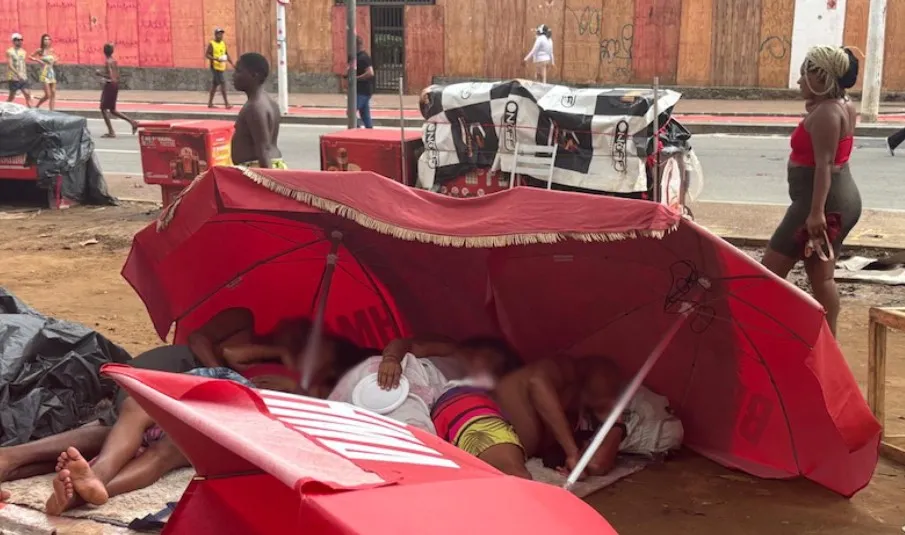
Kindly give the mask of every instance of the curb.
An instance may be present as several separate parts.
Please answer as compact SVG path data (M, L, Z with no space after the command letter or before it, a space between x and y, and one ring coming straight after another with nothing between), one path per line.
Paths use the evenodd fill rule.
M766 248L770 238L741 236L733 236L718 236L725 241L738 248ZM892 254L899 253L905 250L905 246L888 246L858 242L846 242L845 247L846 250L854 249L860 251L873 251L881 253Z
M697 122L687 119L681 122L692 134L776 135L789 135L795 128L796 124L774 124L723 122ZM164 120L179 117L200 120L222 120L235 121L236 115L230 114L199 112L187 112L181 113L144 111L129 113L131 117L137 120L152 121ZM346 117L324 116L294 116L290 115L282 118L282 124L316 125L321 126L339 126L346 125ZM894 125L871 124L858 126L856 132L857 137L886 138L902 128ZM99 110L59 110L72 115L99 120L102 116ZM373 118L374 126L394 127L399 125L399 118ZM406 118L403 125L407 128L420 128L424 123L424 119Z

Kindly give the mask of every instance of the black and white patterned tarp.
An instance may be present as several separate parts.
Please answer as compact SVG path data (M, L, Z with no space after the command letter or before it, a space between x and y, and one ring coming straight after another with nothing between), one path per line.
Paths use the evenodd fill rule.
M422 92L421 110L426 120L422 128L425 151L419 161L419 185L429 189L477 168L491 167L496 160L503 171L510 171L516 143L535 145L558 145L553 177L553 184L587 190L614 193L633 193L648 189L645 160L653 145L654 106L652 89L580 89L520 80L503 82L485 82L430 86ZM660 119L665 122L681 95L671 89L658 92Z

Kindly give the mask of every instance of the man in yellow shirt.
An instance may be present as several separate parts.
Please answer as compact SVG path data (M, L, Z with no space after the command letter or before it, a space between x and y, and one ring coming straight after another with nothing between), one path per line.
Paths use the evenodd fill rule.
M235 67L228 53L226 44L224 40L224 29L217 27L214 31L214 39L209 42L206 52L206 57L209 62L212 75L212 84L210 90L208 108L215 108L213 102L216 92L219 86L224 102L226 109L232 108L228 101L227 92L224 75L227 64L231 65Z
M9 86L9 93L7 102L12 102L15 98L17 92L21 92L25 100L27 107L31 108L31 98L29 90L27 67L27 54L23 46L23 36L17 32L11 35L12 46L6 51L7 67L7 78Z

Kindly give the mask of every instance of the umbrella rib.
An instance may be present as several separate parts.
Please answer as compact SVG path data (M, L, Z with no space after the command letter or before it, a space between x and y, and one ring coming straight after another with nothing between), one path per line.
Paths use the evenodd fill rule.
M365 267L350 250L350 254L361 269L365 277L375 290L375 293L384 307L386 313L392 320L396 331L396 335L400 337L403 335L402 331L397 321L396 316L383 295L381 291L376 291L377 286L374 279Z
M258 224L263 222L259 220L243 219L230 219L226 220L217 220L207 223L212 225L217 224L238 223L242 223L259 231L287 242L297 245L301 243L284 236L273 232L261 227ZM267 225L274 225L291 228L298 225L290 225L283 222L273 222L267 221Z
M779 321L774 317L745 299L735 294L731 290L727 290L726 295L736 300L769 319L778 326L784 330L797 340L810 349L814 348L801 336Z
M798 473L802 474L801 468L792 428L782 394L781 394L771 370L765 359L744 328L733 319L733 321L748 343L753 350L768 376L770 382L779 403L784 419L788 434L793 457Z
M594 330L579 338L579 342L574 343L570 346L559 350L559 351L554 354L560 355L574 348L575 346L591 337L596 335L608 328L617 322L626 318L634 314L638 311L644 308L657 303L662 298L658 297L656 299L640 304L627 312L613 318L612 318L602 325L598 326Z

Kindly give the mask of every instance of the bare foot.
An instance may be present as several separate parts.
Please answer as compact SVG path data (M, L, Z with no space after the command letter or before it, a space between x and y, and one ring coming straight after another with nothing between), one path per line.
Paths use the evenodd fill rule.
M11 495L8 491L3 491L5 490L0 489L0 502L5 502L10 499Z
M57 462L55 468L55 472L59 473L61 471L66 468L69 462L69 458L67 452L65 451L58 456Z
M47 501L45 506L45 510L48 515L58 516L74 505L74 490L69 470L63 468L53 480L53 492Z
M225 107L227 109L232 109L233 107L232 105L228 104L226 104Z
M115 133L106 133L101 136L103 138L116 138L116 137Z
M66 468L59 475L68 470L74 491L83 499L88 503L95 505L101 505L107 502L108 498L108 494L104 484L99 480L91 468L88 462L75 447L69 447L66 452L69 461Z
M213 103L209 103L208 106L208 108L213 109L217 107L213 104Z

